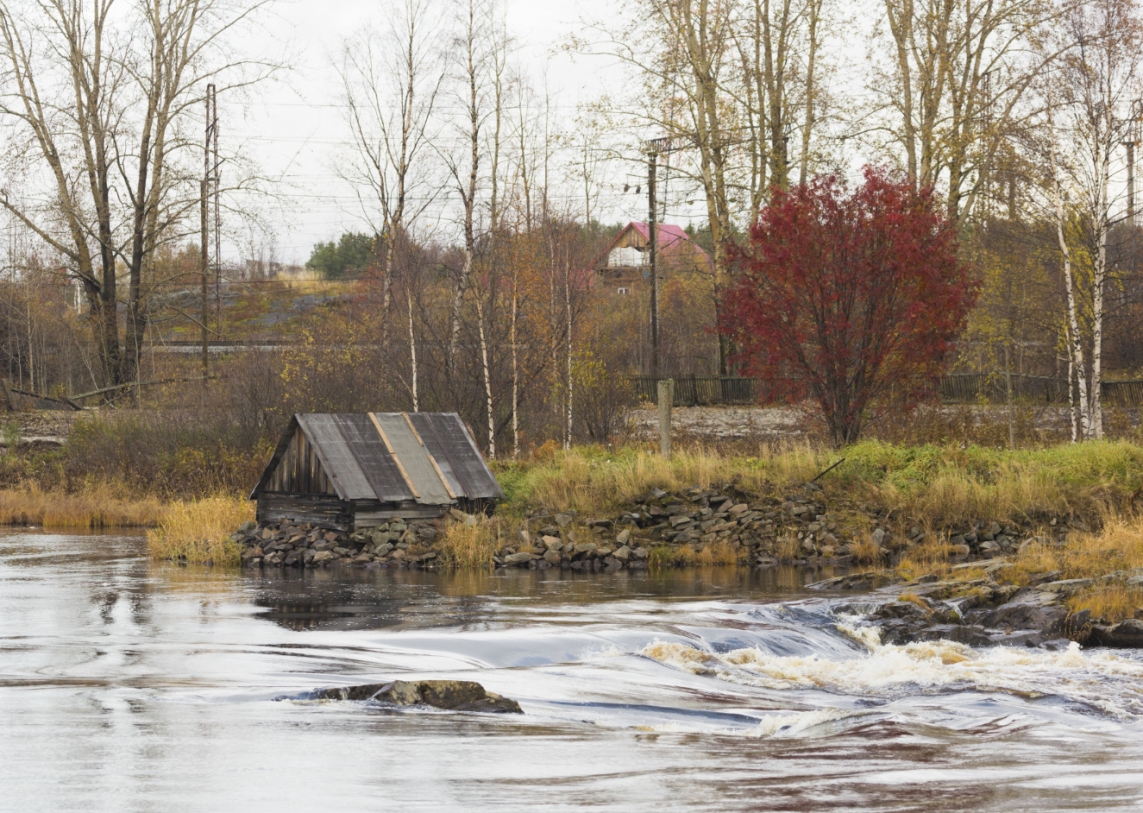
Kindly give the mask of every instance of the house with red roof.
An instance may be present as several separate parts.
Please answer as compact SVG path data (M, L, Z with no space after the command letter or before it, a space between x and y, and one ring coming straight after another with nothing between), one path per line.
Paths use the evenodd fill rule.
M623 228L593 264L594 287L612 295L629 295L644 286L649 287L650 265L648 248L650 231L647 222L632 222ZM658 245L657 258L660 280L679 274L710 274L713 267L710 255L694 242L681 226L661 223L657 227Z

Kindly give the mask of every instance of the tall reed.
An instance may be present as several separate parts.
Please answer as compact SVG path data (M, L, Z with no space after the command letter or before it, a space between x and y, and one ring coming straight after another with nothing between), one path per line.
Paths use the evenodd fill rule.
M107 487L94 487L75 494L53 491L43 491L34 486L24 489L0 490L0 525L28 526L33 525L49 528L98 529L122 527L147 527L156 525L166 513L166 506L153 496L127 500L117 497Z

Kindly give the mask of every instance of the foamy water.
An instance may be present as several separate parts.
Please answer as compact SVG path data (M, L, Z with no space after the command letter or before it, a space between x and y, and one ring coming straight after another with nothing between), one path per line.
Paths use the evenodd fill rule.
M360 572L247 576L149 563L137 538L10 534L0 542L0 810L164 811L569 810L1026 810L1143 808L1143 658L1132 652L969 647L948 641L886 646L865 619L833 615L834 599L807 594L796 572L697 571L623 576L367 574ZM470 678L521 702L525 715L499 716L387 709L369 703L309 702L303 694L319 686L370 683L398 677Z
M1110 716L1131 722L1143 714L1143 663L1135 656L1096 650L1085 652L1076 643L1061 651L1010 647L974 648L951 641L920 642L901 645L882 645L874 639L868 655L836 659L817 653L798 656L776 656L753 646L718 654L683 643L657 641L645 647L640 653L662 663L719 680L777 690L818 689L846 696L893 698L919 694L930 695L953 691L1000 692L1030 699L1054 696L1083 704ZM868 628L862 639L876 638L876 628Z

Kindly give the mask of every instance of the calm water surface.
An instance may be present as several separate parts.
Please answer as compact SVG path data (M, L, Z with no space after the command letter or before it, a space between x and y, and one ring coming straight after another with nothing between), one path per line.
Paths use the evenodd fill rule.
M883 646L860 618L833 614L838 598L805 593L801 572L721 570L593 576L534 573L444 575L353 571L254 576L150 563L138 537L25 533L0 535L0 811L519 811L584 809L677 811L802 810L1143 810L1143 657L1099 651L973 650L952 643ZM299 697L316 687L381 681L397 677L469 678L520 701L524 716L388 710L367 704L308 702Z

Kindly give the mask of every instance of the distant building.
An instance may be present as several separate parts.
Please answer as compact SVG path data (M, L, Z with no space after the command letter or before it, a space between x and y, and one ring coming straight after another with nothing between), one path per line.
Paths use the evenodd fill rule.
M650 262L648 249L650 233L648 223L632 222L623 228L593 265L597 287L612 295L629 295L642 286L649 286ZM660 279L674 274L710 274L713 266L710 256L694 242L681 226L661 223L658 227L658 263Z

